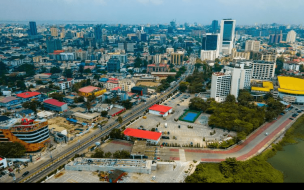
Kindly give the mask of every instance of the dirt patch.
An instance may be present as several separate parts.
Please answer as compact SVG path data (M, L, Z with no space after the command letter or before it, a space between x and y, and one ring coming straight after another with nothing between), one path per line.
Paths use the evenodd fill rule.
M149 81L145 82L141 81L143 82L138 82L137 81L136 86L142 85L143 86L152 87L156 87L160 85L160 83L154 82L147 82Z
M57 174L54 176L55 178L56 179L64 175L65 172L64 171Z

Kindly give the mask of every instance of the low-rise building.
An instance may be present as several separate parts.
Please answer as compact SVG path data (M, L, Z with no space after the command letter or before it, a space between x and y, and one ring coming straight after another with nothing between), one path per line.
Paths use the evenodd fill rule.
M13 97L0 97L0 106L5 107L9 107L20 104L21 103L20 99Z
M153 106L149 108L149 113L152 114L165 117L168 116L171 112L172 114L173 109L172 111L172 107L166 106L156 104L154 105Z
M39 99L41 97L41 93L37 92L23 92L25 93L16 94L16 96L22 101L20 102L25 102L35 99Z
M153 144L158 144L160 140L162 133L158 132L147 131L138 129L127 128L124 132L124 134L127 138L131 137L141 139L147 140L148 143Z
M100 113L85 113L87 114L77 112L75 113L73 113L72 116L78 121L86 123L92 123L90 124L94 123L98 122L98 121L101 117Z
M7 162L6 158L1 158L0 156L0 170L7 168Z
M67 104L63 102L57 101L59 100L51 99L47 99L49 100L45 100L43 103L44 108L52 111L63 112L68 110Z
M82 96L87 97L91 95L95 95L96 98L97 96L97 98L102 96L106 91L106 89L102 89L98 87L90 86L89 86L79 89L79 95Z

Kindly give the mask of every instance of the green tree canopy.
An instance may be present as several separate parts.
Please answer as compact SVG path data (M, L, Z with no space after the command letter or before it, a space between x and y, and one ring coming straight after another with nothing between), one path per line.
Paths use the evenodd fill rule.
M26 150L25 146L20 143L16 142L8 142L6 143L0 143L0 157L11 158L20 158L24 156L26 152Z

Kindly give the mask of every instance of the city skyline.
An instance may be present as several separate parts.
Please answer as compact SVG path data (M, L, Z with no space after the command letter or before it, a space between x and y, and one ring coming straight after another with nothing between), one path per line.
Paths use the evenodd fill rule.
M287 24L304 24L302 20L303 14L300 8L304 5L304 1L296 0L274 0L264 1L260 0L256 1L244 0L228 0L230 1L218 0L213 1L207 0L134 0L116 0L112 1L106 0L91 0L87 1L73 0L30 0L26 1L18 0L14 0L8 1L0 0L2 5L0 8L0 22L22 22L34 20L38 23L50 22L59 24L68 22L72 23L81 22L111 24L119 23L120 24L167 24L174 19L180 24L196 22L203 25L211 25L212 20L221 20L227 18L231 18L237 21L236 25L272 24L270 23Z

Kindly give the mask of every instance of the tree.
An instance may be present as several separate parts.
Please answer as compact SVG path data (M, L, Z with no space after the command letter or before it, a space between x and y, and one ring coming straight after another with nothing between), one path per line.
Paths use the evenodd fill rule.
M124 121L123 120L121 116L119 116L117 120L120 124Z
M43 85L43 84L42 80L37 80L36 83L38 85Z
M26 72L26 76L29 77L34 76L35 74L35 69L34 65L30 64L24 64L20 66L15 70L21 72Z
M88 102L85 102L85 107L86 107L88 111L90 111L92 107L92 103L90 101L86 101Z
M56 92L57 93L53 93L48 96L50 97L57 100L61 102L63 102L63 98L66 96L64 94L60 94Z
M181 82L179 88L179 89L181 92L185 92L187 89L189 85L189 83L187 82Z
M233 95L228 95L226 98L226 102L235 103L236 101L235 96Z
M130 158L130 152L129 152L125 150L118 151L120 150L116 151L113 155L113 158L122 159L126 159Z
M132 108L133 104L129 101L131 100L124 100L126 101L122 101L122 105L128 110Z
M87 97L87 101L90 102L94 101L96 98L97 97L93 94Z
M275 72L276 74L280 74L281 72L282 67L283 69L284 59L283 55L279 57L278 57L276 61L277 68L276 68Z
M101 149L96 149L94 154L91 155L91 158L104 158L105 156L104 155L104 151L100 150Z
M85 72L87 74L92 72L91 69L88 68L84 70L84 74Z
M0 157L11 158L20 158L24 156L26 152L26 150L25 146L18 142L14 142L10 143L0 143Z
M72 78L73 77L73 73L71 69L65 69L63 73L63 75L67 78Z
M25 85L24 81L22 81L18 80L16 86L21 90L25 90L26 89L26 85Z
M124 139L124 135L121 131L120 129L114 129L109 133L111 134L109 134L111 138L116 139Z
M84 70L84 66L82 65L80 65L79 68L78 72L82 74L83 74Z
M105 158L111 158L112 154L111 152L107 152L106 154L105 152Z
M0 69L1 67L0 72L0 77L5 74L7 73L8 69L6 65L5 63L4 65L4 63L0 61Z
M78 103L85 102L84 97L82 96L78 96L80 97L75 97L74 99L74 103Z
M22 104L22 108L23 106L24 108L33 110L36 114L37 113L37 109L40 105L41 107L41 103L35 100L33 101L25 102Z
M140 68L142 65L142 61L138 56L134 61L134 67L136 68Z
M55 73L61 73L61 69L58 67L53 67L50 69L50 73L54 74Z
M222 68L218 63L215 63L214 66L214 71L216 72L220 72Z
M102 117L106 117L108 114L108 112L106 111L102 111L101 114Z

